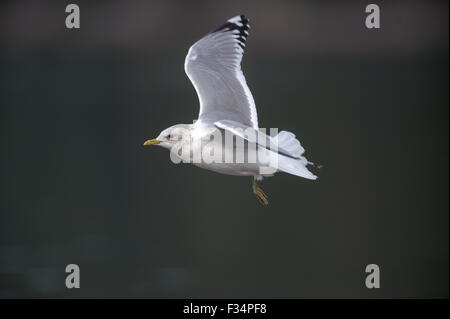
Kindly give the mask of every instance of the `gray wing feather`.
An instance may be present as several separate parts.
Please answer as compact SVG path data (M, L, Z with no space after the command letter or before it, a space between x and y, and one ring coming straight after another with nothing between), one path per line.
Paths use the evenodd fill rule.
M211 124L220 120L231 120L239 122L254 128L258 128L257 112L254 100L241 69L241 62L248 33L248 20L243 16L236 16L198 41L190 48L185 61L185 70L198 94L200 105L199 120Z
M222 120L214 123L215 127L222 129L242 138L250 143L254 143L261 147L268 149L285 156L296 159L302 159L301 155L303 154L304 150L298 141L292 133L283 131L278 135L276 139L258 130L241 123L229 120ZM291 139L288 144L284 142L283 135L286 134L292 134L291 138L297 142L296 148L290 147L292 142Z

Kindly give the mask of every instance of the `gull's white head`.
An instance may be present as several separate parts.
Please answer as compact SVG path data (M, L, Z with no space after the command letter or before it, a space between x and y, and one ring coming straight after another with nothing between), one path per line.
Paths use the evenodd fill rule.
M170 149L177 143L182 142L186 142L190 141L191 137L191 133L192 125L190 124L177 124L166 129L161 132L157 138L145 141L144 146L153 145L158 145Z

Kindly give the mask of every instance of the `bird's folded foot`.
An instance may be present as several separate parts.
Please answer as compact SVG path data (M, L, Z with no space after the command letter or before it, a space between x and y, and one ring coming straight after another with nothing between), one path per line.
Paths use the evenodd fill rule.
M264 205L268 205L268 197L261 188L260 188L256 179L253 179L253 192L258 200Z

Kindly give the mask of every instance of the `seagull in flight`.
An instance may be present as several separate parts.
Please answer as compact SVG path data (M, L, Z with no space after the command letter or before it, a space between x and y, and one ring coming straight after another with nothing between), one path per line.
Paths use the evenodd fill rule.
M268 197L258 185L258 181L277 172L284 172L312 180L318 178L306 168L310 163L303 155L304 149L294 134L283 130L275 136L268 136L259 129L256 106L241 69L241 62L249 29L249 21L243 14L227 20L224 24L213 30L191 46L185 60L185 71L196 91L199 99L200 107L198 118L193 124L177 124L162 131L157 138L145 141L144 146L158 145L171 150L171 157L191 163L201 168L229 175L252 177L252 190L257 199L264 205L268 205ZM209 157L212 153L218 156L212 161ZM227 143L227 134L233 137ZM183 147L189 147L189 151L183 152ZM266 162L259 158L266 156ZM198 153L197 160L193 159ZM267 158L271 159L268 163Z

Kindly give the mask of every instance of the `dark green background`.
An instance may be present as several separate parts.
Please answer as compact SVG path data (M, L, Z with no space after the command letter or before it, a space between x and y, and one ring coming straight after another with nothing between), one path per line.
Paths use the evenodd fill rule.
M365 29L364 1L225 1L75 1L81 7L81 30L67 30L64 24L66 3L53 1L10 1L0 5L1 201L0 228L0 298L25 297L99 297L182 298L191 297L310 298L449 297L448 140L449 129L448 68L448 1L381 1L381 30ZM175 123L191 123L198 113L197 95L183 71L184 58L190 45L207 32L232 16L244 13L251 19L251 29L242 66L258 107L260 127L274 127L295 132L306 149L307 158L323 165L315 182L282 173L263 182L261 187L270 195L270 206L262 207L251 193L251 179L220 175L188 165L173 165L166 150L143 148L142 143ZM381 289L371 291L364 286L366 264L377 263L381 270ZM75 263L81 267L81 290L65 289L65 265Z

